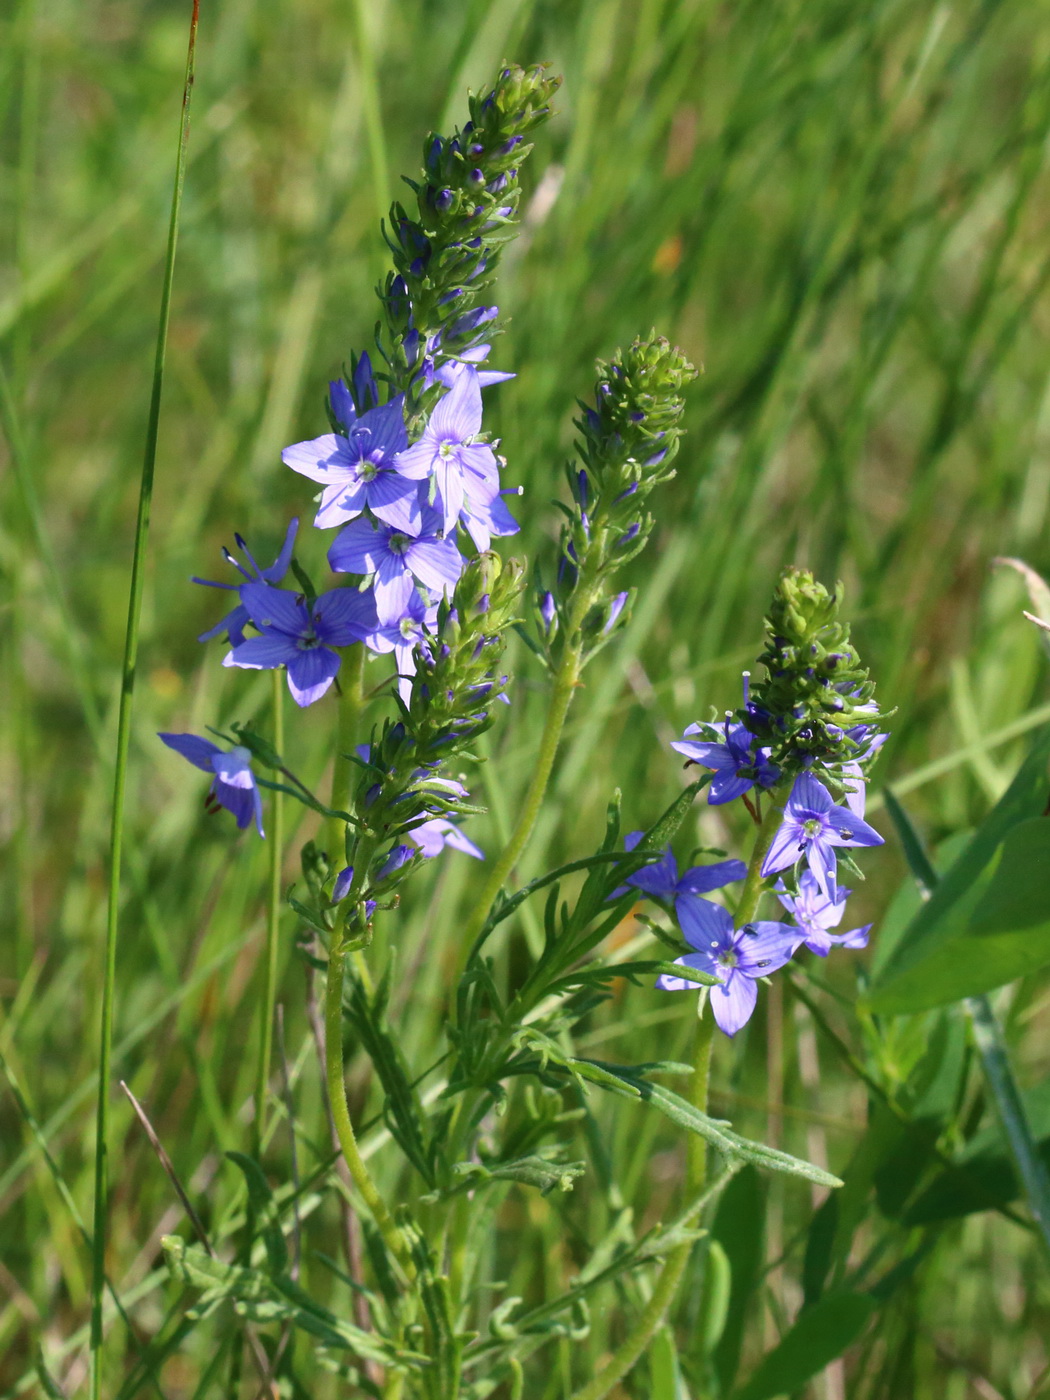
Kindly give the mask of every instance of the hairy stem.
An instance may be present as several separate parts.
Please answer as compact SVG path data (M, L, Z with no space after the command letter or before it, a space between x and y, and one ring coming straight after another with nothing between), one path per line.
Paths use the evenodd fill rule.
M133 555L118 714L110 836L108 902L99 1042L100 1046L94 1170L93 1251L90 1345L90 1396L98 1400L102 1391L103 1303L107 1230L109 1103L111 1086L113 1027L125 798L139 632L145 576L145 565L156 458L174 270L184 179L199 7L199 0L193 0L180 124L162 289L152 388L142 468Z
M260 1157L265 1139L268 1089L272 1053L279 943L279 927L282 898L283 816L283 795L275 790L272 795L270 814L270 866L262 998L260 1012L260 1031L255 1091L254 1140L256 1157ZM283 751L283 703L284 671L279 668L272 671L273 741L278 754Z
M345 971L346 943L342 932L338 930L332 934L325 994L325 1066L327 1087L333 1122L340 1149L354 1183L377 1225L388 1248L409 1278L414 1278L415 1268L407 1243L380 1194L359 1150L350 1117L346 1095L343 1057L342 1004Z
M693 1246L689 1242L669 1254L661 1270L648 1303L632 1330L607 1364L588 1384L574 1394L573 1400L602 1400L629 1372L646 1351L658 1329L663 1325L685 1273ZM769 807L758 829L739 903L734 918L738 927L755 918L766 881L761 872L761 865L779 826L783 804L771 796ZM710 1012L698 1020L689 1098L693 1105L703 1113L707 1109L714 1022ZM706 1180L707 1158L706 1141L692 1133L687 1144L686 1184L688 1197L695 1197L702 1189Z

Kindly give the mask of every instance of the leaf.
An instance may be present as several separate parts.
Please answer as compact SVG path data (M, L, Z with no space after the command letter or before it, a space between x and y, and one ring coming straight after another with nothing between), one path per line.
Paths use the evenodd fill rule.
M970 927L975 933L990 934L1027 929L1050 922L1050 818L1039 816L1020 823L1008 833L991 880L971 916Z
M228 1151L224 1155L240 1169L244 1177L252 1210L263 1225L262 1235L266 1249L269 1270L274 1276L283 1273L288 1264L288 1252L271 1190L260 1165L254 1158L237 1151Z
M427 1357L389 1345L379 1336L342 1321L316 1303L288 1278L271 1278L255 1269L227 1263L208 1255L200 1245L187 1245L181 1238L169 1236L161 1240L169 1270L175 1279L203 1293L203 1302L226 1299L234 1304L239 1314L251 1321L289 1323L317 1338L323 1345L340 1349L385 1365L428 1364Z
M777 1346L765 1356L744 1386L735 1393L734 1400L772 1400L776 1397L791 1395L838 1357L859 1337L875 1309L875 1302L869 1295L844 1291L825 1295L814 1307L805 1309Z
M602 1064L595 1061L573 1060L569 1063L575 1072L607 1089L629 1097L639 1097L662 1112L679 1126L700 1136L731 1160L741 1160L769 1170L803 1178L821 1185L835 1187L841 1185L840 1180L822 1169L780 1151L752 1141L733 1133L725 1122L710 1118L680 1096L663 1086L651 1083L639 1076L638 1069Z
M919 1011L986 991L1050 963L1050 909L1044 921L1008 928L997 922L996 904L1005 888L995 877L1005 858L1008 870L1017 870L1034 842L1039 850L1041 839L1030 834L1031 820L1041 820L1050 787L1046 765L1050 754L1050 728L1043 728L1035 738L1029 756L1008 789L937 886L927 903L918 911L877 974L868 1001L873 1012L892 1015ZM1033 887L1037 881L1027 882L1031 897L1022 910L1024 918L1039 918L1040 903ZM1021 824L1027 828L1019 837L1013 833Z
M728 1305L720 1339L715 1348L713 1360L720 1385L720 1393L728 1393L737 1371L745 1326L752 1309L754 1292L764 1260L765 1186L755 1167L745 1167L728 1185L721 1199L712 1227L712 1241L720 1244L728 1260L730 1281Z
M649 1400L690 1400L681 1372L674 1335L670 1327L666 1325L658 1330L649 1347L648 1356L650 1376Z
M453 1168L454 1174L469 1177L468 1185L472 1187L479 1181L492 1180L510 1180L539 1188L542 1195L547 1195L556 1188L566 1191L572 1189L574 1179L586 1174L586 1162L580 1161L563 1163L534 1155L530 1155L510 1161L487 1164L468 1162L457 1163Z

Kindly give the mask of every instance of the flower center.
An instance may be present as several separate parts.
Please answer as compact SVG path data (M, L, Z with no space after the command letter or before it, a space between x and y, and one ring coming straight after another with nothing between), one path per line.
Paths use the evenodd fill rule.
M411 537L399 532L394 532L389 536L388 543L388 547L393 554L403 555L412 542Z
M448 459L454 455L456 444L450 441L446 441L441 443L438 451L440 456L444 459Z
M717 962L720 967L731 969L736 967L738 962L737 952L733 949L729 949L724 951L718 955Z
M417 623L412 619L407 617L402 619L399 624L399 630L402 637L407 640L414 640L418 634Z
M817 836L821 832L823 824L818 817L805 820L802 824L803 833L806 838L811 839Z

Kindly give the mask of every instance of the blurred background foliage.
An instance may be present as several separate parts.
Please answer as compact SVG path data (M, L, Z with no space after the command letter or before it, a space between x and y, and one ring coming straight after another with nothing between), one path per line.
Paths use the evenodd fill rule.
M204 1L184 220L179 251L136 717L119 984L117 1062L210 1221L237 1199L237 1175L220 1157L246 1138L265 863L260 843L203 814L199 785L153 733L266 714L267 681L225 671L193 638L216 618L216 595L189 586L188 576L223 577L220 549L240 529L262 557L310 502L278 458L282 445L323 431L325 382L371 335L384 250L376 225L430 128L449 129L501 60L548 60L565 78L558 111L528 168L524 221L496 294L512 321L491 358L519 378L491 392L491 420L523 495L516 549L549 569L576 397L590 393L594 359L655 325L707 371L690 391L685 444L649 552L631 568L639 593L628 635L593 665L571 718L559 779L521 875L595 848L611 789L621 787L628 827L650 822L682 781L665 740L736 701L776 572L789 561L844 580L856 638L896 719L875 786L891 778L934 844L972 826L1005 787L1046 697L1046 667L1017 576L990 564L1006 554L1050 571L1050 177L1050 6L989 0L560 0ZM8 0L0 16L0 408L0 713L0 1041L8 1082L0 1088L0 1385L29 1394L36 1343L68 1395L83 1377L88 1260L72 1211L87 1213L112 732L188 8L161 0ZM992 1212L916 1225L904 1205L933 1159L878 1134L867 1095L789 989L770 996L744 1036L716 1047L716 1105L738 1125L839 1170L867 1151L871 1170L853 1182L843 1269L920 1254L863 1339L804 1393L822 1397L1035 1397L1046 1373L1050 1286L1032 1234ZM396 950L400 1028L413 1056L437 1044L445 984L474 870L450 852L422 877L374 951L379 966ZM129 1302L140 1342L155 1333L175 1299L157 1269L159 1236L183 1218L153 1154L123 1102L117 1104L110 1273ZM814 1205L805 1186L760 1186L741 1233L719 1225L745 1288L744 1374L797 1313ZM575 1271L574 1245L610 1208L594 1178L563 1199L512 1192L504 1209L508 1256L493 1269L525 1297ZM514 708L489 738L495 762L472 781L492 811L470 834L495 850L529 771L544 699L540 677L519 647ZM628 986L594 1020L594 1052L616 1059L682 1058L693 1002ZM827 968L826 1012L857 1054L905 1089L933 1040L930 1017L903 1018L880 1039L848 1012L865 957ZM623 1199L654 1221L671 1199L684 1147L671 1131L625 1114L619 1140ZM281 992L303 1154L324 1137L292 917ZM1009 1030L1021 1082L1034 1086L1050 1070L1050 985L1042 974L1010 993ZM527 1393L561 1397L617 1336L615 1296L583 1342L568 1343ZM333 715L322 705L296 718L289 750L307 780L324 783ZM193 1396L215 1341L194 1336L156 1374L166 1396ZM905 874L892 842L866 862L865 911L878 919ZM984 1106L967 1082L930 1131L941 1144L978 1131ZM679 1334L686 1375L705 1373L697 1320L687 1294ZM670 1395L663 1352L628 1385L630 1395ZM741 832L703 810L693 841L729 847ZM735 1363L737 1307L715 1366L728 1395ZM904 1173L900 1191L872 1185L884 1157ZM362 1117L378 1105L362 1075L352 1082ZM287 1141L272 1144L274 1173L287 1172Z

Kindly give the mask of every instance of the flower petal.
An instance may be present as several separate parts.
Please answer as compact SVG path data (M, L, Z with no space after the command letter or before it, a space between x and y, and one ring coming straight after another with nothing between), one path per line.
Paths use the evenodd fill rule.
M784 966L790 959L798 938L798 929L794 926L772 921L754 921L741 930L736 943L737 966L741 972L753 977L765 976Z
M733 921L727 910L720 906L691 894L685 893L676 900L676 914L684 936L689 944L707 957L713 960L719 952L727 952L733 948Z
M387 553L385 533L376 530L369 520L362 518L353 521L342 530L328 551L328 562L333 571L360 574L374 573L377 569L380 559Z
M437 593L453 588L461 575L465 562L452 539L436 540L423 537L411 544L406 551L405 558L412 572L420 582Z
M834 805L831 795L827 788L809 773L801 773L795 781L786 808L789 813L796 814L803 812L810 814L828 812Z
M240 593L241 602L246 608L253 623L262 629L273 630L294 638L303 636L309 630L309 615L300 595L289 590L279 589L263 582L252 582L242 586Z
M263 636L249 638L235 648L224 658L223 665L252 669L272 669L290 663L299 653L294 641L282 633L274 632Z
M272 565L260 571L262 580L272 583L278 583L283 579L289 567L299 524L299 517L294 517L290 522L280 552Z
M157 735L168 747L174 750L198 768L208 772L213 772L211 759L214 755L222 752L219 746L208 740L188 733L181 734L161 732Z
M477 370L469 366L457 375L453 387L435 406L428 425L428 431L436 437L462 442L473 436L480 430L482 421L482 402Z
M335 480L344 479L352 473L352 464L346 439L333 434L326 434L316 439L295 444L284 449L281 455L283 463L293 470L317 482L328 484Z
M712 1012L717 1025L726 1035L733 1037L747 1022L753 1013L757 1000L757 987L753 979L734 970L723 985L710 988L709 995Z
M299 651L294 661L289 664L287 673L289 690L299 707L309 706L323 696L330 687L341 664L339 655L325 647L318 647L304 651Z
M703 866L694 867L686 871L678 882L679 893L704 894L744 878L747 872L747 866L742 860L730 859Z
M374 598L371 592L350 587L331 590L319 596L314 605L315 631L320 640L330 646L345 646L360 641L377 626L378 621Z
M798 821L792 817L786 817L779 828L761 865L761 874L765 877L791 866L798 860L800 852L800 827Z

